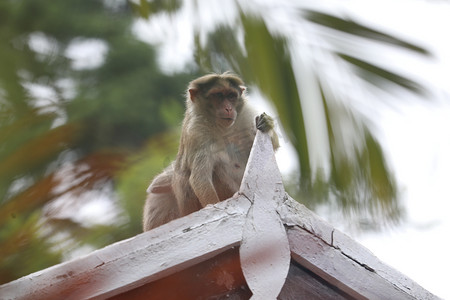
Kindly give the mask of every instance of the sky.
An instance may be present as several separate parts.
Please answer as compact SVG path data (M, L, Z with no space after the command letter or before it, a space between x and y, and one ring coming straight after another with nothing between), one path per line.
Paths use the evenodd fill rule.
M405 66L408 70L417 76L420 82L425 82L435 90L431 100L423 102L410 101L395 109L385 109L381 114L380 124L382 135L382 144L387 153L402 191L402 199L407 209L407 220L400 226L387 231L357 236L356 239L368 248L383 261L405 274L436 295L445 299L450 299L447 271L450 267L450 260L448 254L448 238L450 231L450 154L450 40L447 32L450 27L450 4L445 1L352 1L347 1L349 11L382 28L393 30L421 44L435 55L435 59L428 63Z
M399 185L402 203L406 208L407 217L399 226L378 232L347 233L365 246L383 261L405 274L437 296L450 299L447 271L450 267L447 245L447 238L450 232L450 177L448 173L450 166L450 42L447 31L450 26L450 4L445 1L391 0L364 1L358 0L347 0L343 1L316 1L314 5L318 6L331 13L335 12L346 15L371 27L405 38L414 43L421 45L433 53L433 59L423 60L400 53L390 52L383 56L384 61L377 61L378 65L386 66L405 74L422 83L432 91L427 100L420 100L411 95L409 99L389 105L376 105L376 131ZM182 67L192 56L192 44L188 35L182 32L193 32L187 27L211 22L210 16L199 14L199 23L191 23L187 14L177 25L177 31L167 26L168 18L163 16L154 18L149 22L137 22L135 28L135 33L148 42L160 45L160 63L162 68L169 71ZM289 145L284 144L277 156L280 169L285 172L289 171L292 165L293 153ZM227 1L220 1L221 8L220 21L226 23L234 12L233 5L228 6ZM217 9L218 1L200 1L205 11ZM255 1L275 9L289 3L289 1L279 1L275 7L271 1ZM283 11L278 16L283 19L289 12ZM364 49L375 52L380 49ZM331 224L338 228L342 224ZM394 99L386 98L386 103Z

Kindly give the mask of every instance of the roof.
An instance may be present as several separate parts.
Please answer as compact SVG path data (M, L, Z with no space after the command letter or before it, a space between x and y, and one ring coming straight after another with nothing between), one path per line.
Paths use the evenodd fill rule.
M368 250L346 235L336 229L289 196L284 190L280 173L276 164L270 138L258 131L240 189L234 197L129 239L111 245L93 252L86 256L45 269L0 286L0 299L143 299L248 299L252 294L254 299L439 299L411 279L383 263Z

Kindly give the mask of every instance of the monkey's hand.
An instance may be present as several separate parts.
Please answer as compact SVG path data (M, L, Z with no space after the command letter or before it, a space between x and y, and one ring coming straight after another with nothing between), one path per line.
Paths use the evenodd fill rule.
M274 122L273 118L266 114L267 113L262 113L262 114L256 117L256 128L261 131L266 133L267 132L273 129L274 129Z
M266 114L267 113L262 113L262 114L256 117L256 128L261 131L265 133L269 133L269 134L271 138L274 150L278 149L279 147L279 142L278 137L274 129L275 125L273 118Z

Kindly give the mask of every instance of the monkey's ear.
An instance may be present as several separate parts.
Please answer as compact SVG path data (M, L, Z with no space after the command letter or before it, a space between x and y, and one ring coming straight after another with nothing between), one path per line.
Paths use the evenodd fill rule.
M189 91L190 99L193 102L195 102L195 99L198 93L198 90L196 89L192 89L192 88L187 91Z
M245 92L246 88L245 86L240 86L240 89L241 95Z

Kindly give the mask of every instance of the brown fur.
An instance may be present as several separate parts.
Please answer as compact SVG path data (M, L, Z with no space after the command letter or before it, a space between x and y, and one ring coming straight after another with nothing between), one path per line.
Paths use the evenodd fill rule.
M236 75L227 72L222 74L212 74L201 77L193 81L189 85L186 98L186 111L182 127L179 150L177 159L159 175L155 177L148 190L148 195L144 209L144 230L148 230L161 225L173 219L187 215L206 206L229 198L239 190L240 185L256 131L255 120L256 115L247 102L243 81ZM257 118L258 129L270 132L275 149L278 147L278 139L273 129L273 121L268 115L264 114Z

